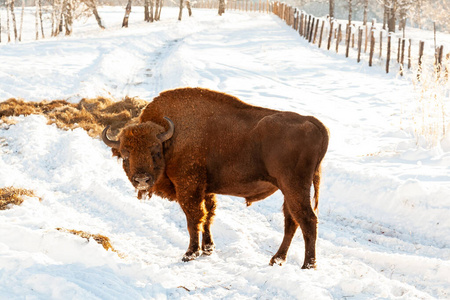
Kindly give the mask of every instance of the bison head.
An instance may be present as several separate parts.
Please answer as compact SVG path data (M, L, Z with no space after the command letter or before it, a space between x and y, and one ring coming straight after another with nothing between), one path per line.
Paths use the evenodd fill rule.
M170 127L167 131L161 126L152 122L147 122L135 125L131 125L123 129L120 133L117 141L111 140L107 137L108 126L102 131L102 139L105 144L113 149L113 155L122 158L123 167L132 185L139 191L138 196L140 198L148 193L155 183L164 172L165 168L165 162L163 152L163 143L171 138L174 132L174 124L169 118L164 117Z

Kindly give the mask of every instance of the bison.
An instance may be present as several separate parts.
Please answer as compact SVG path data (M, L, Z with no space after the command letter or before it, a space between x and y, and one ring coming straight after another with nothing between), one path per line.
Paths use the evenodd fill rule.
M138 123L122 129L116 142L107 137L108 127L103 130L102 141L112 149L113 155L123 159L123 168L131 183L138 191L138 199L153 194L178 202L186 216L190 242L182 261L190 261L201 255L210 255L215 247L210 228L215 214L217 193L245 198L247 205L267 197L280 189L284 196L283 212L285 219L285 234L279 250L270 260L270 264L283 264L286 260L287 252L297 228L301 228L305 244L305 256L302 268L316 268L317 214L320 178L320 166L328 147L329 135L327 128L313 116L303 116L292 112L280 111L249 105L230 95L202 88L180 88L163 92L147 105L140 115ZM314 187L314 209L311 203L311 186ZM200 245L200 233L202 233L202 242Z

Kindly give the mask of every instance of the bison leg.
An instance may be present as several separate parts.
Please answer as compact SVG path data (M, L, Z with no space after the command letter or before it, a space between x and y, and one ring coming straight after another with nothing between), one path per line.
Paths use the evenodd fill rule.
M311 205L310 194L310 188L312 184L312 175L310 180L298 180L296 185L291 185L287 188L281 189L285 197L285 203L293 220L301 227L305 245L305 256L304 263L302 267L303 269L316 268L316 251L315 249L317 237L317 227L318 219ZM299 182L307 182L307 184L299 184ZM287 235L286 239L289 239Z
M275 255L274 255L270 261L270 265L277 264L281 266L286 260L288 250L290 246L292 240L298 227L297 223L293 219L285 202L283 206L283 211L285 218L285 232L284 237L279 249Z
M177 197L181 207L186 215L187 225L188 230L190 237L190 241L188 249L181 260L185 261L185 262L196 259L201 253L199 241L200 233L203 229L203 224L205 220L206 214L205 204L204 199L204 193L198 190L189 194L188 188L183 189L182 195L178 195Z
M216 199L215 194L208 194L205 198L205 205L207 212L206 220L205 221L203 225L203 229L202 250L204 255L211 255L215 248L215 247L211 231L210 230L211 225L212 225L216 207Z

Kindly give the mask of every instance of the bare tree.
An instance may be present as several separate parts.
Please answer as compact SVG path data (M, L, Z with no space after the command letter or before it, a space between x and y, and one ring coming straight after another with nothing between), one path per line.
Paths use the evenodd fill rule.
M159 11L160 13L161 0L154 0L155 2L155 8L154 17L154 21L159 21L160 15Z
M39 0L39 15L40 23L42 38L45 38L44 30L43 25L42 8L42 0Z
M128 27L128 23L130 12L131 14L132 0L128 0L128 2L125 10L125 14L123 20L122 27Z
M9 7L10 3L9 0L6 0L5 4L6 8L7 18L7 29L8 43L11 42L10 29L10 20Z
M186 8L187 6L189 16L192 16L191 4L190 0L186 0Z
M63 31L63 18L64 0L53 0L52 22L52 36L56 36L61 32Z
M225 14L225 9L226 5L225 4L225 0L219 0L219 4L218 13L220 17L224 12Z
M18 35L16 21L14 9L15 4L15 0L10 0L9 2L11 14L12 21L14 33L15 40L17 41L18 39Z
M348 0L349 11L348 16L348 26L350 26L352 21L352 12L353 14L352 7L352 0Z
M397 0L389 0L388 3L389 3L388 10L388 31L391 32L395 32L396 22Z
M35 37L37 41L39 38L39 4L40 4L39 0L35 0L35 32L36 34Z
M161 12L162 11L163 3L164 0L157 0L158 5L159 4L157 9L156 10L155 14L156 14L155 20L158 21L160 20Z
M23 0L22 0L22 4L21 17L20 23L19 36L19 41L21 41L22 33L23 24L24 14L25 1ZM1 28L1 23L0 26ZM1 35L1 31L0 33Z
M178 20L181 21L182 17L183 1L184 0L179 0L180 5L179 6L179 13Z
M72 33L73 29L73 4L72 0L64 0L63 13L65 29L65 35L69 35Z
M368 6L368 0L364 0L363 13L363 25L366 25L367 24L367 20Z
M329 14L330 18L334 18L335 4L334 0L329 0Z
M152 18L150 16L149 8L150 4L150 0L145 0L144 3L144 21L149 22L153 21L154 20L150 20L153 18L153 15ZM153 10L153 7L152 8Z
M97 9L96 0L82 0L83 3L87 6L89 10L92 10L92 12L97 22L97 23L101 29L105 29L105 27L103 24L100 16Z

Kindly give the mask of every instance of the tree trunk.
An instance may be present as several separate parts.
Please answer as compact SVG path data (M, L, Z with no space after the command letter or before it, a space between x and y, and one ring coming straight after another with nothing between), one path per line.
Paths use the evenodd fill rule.
M102 23L101 17L100 17L97 9L96 6L93 9L93 13L99 26L101 29L105 29L105 27Z
M39 12L40 22L41 30L42 38L45 38L43 25L42 10L42 0L39 0Z
M348 0L349 9L348 20L348 26L352 25L351 24L352 18L352 0Z
M73 28L73 5L72 0L65 0L64 3L64 11L63 9L64 16L65 34L66 35L71 35Z
M404 29L406 26L406 10L403 6L399 11L399 30L404 30Z
M225 0L219 0L219 4L218 13L220 17L224 12L225 14Z
M62 0L55 0L53 9L55 14L55 26L53 35L56 36L63 30L63 11L64 1ZM36 11L36 21L38 17L37 12ZM34 0L37 2L38 2L38 0Z
M97 23L101 29L105 29L105 27L102 23L102 21L97 9L96 4L96 0L87 0L83 2L91 9L92 9L93 14L97 22Z
M149 7L150 0L149 2L149 0L145 0L144 3L144 21L146 22L150 22Z
M164 1L165 0L160 0L160 3L158 15L158 20L160 20L160 17Z
M394 0L392 1L391 1L389 9L388 24L388 31L391 32L395 32L396 20L395 14L396 12L396 1Z
M159 21L160 19L160 17L162 6L163 5L162 0L156 0L155 13L155 21Z
M23 24L24 14L25 1L23 0L22 1L22 6L21 17L19 33L19 41L21 41L22 33ZM1 31L0 34L1 36ZM0 26L1 28L1 24Z
M52 27L51 32L51 36L55 36L55 27L56 19L55 21L56 16L55 7L56 0L53 0L52 3L52 4L51 23L52 21L51 29Z
M387 29L386 28L387 21L388 17L388 0L384 0L383 18L383 30Z
M149 3L150 8L149 17L149 22L153 22L154 20L154 0L150 0L150 5Z
M364 0L363 13L363 25L366 25L367 21L368 5L368 0Z
M9 0L6 0L5 4L6 8L7 18L7 28L8 44L11 40L10 31L10 20L9 7L10 3L9 5Z
M416 13L417 15L417 21L419 29L423 28L422 27L421 17L422 11L422 0L418 0L417 3Z
M35 37L37 41L39 38L39 0L35 0L35 34L36 32Z
M179 13L178 20L181 21L182 17L183 1L184 0L179 0L180 5L179 6Z
M335 6L334 0L329 0L329 14L330 18L334 18L334 14Z
M17 30L15 14L14 10L14 6L15 0L10 0L10 6L12 21L14 33L15 41L19 40L18 39L18 34Z
M189 16L192 16L192 12L191 7L190 0L189 0L187 1L186 2L186 8L187 6Z
M125 10L125 14L123 20L122 27L128 27L128 24L129 16L131 12L132 0L128 0L128 2Z

